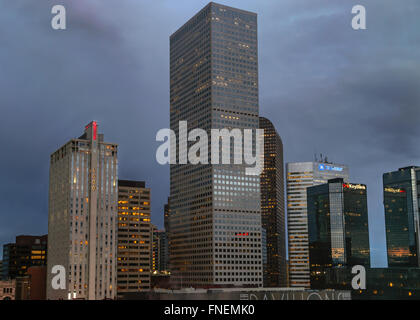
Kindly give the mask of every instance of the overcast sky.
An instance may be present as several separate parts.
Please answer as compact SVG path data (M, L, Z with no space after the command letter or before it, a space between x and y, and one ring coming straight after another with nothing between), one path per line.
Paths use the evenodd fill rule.
M62 1L10 0L0 2L0 171L0 245L12 241L17 234L47 234L48 206L48 175L50 154L73 137L78 137L87 123L96 119L106 141L119 143L119 178L145 180L152 189L152 221L162 228L163 207L169 192L169 169L156 164L155 153L159 144L154 140L158 129L169 127L169 36L208 2L199 0L104 0ZM328 1L324 0L226 0L221 3L258 13L259 40L260 114L270 119L283 139L285 161L313 161L314 152L327 154L331 161L349 165L351 182L368 184L369 218L373 265L382 266L386 264L382 195L382 173L410 165L420 165L419 125L420 113L420 2L415 0ZM56 31L51 28L51 9L54 4L65 4L67 11L67 31ZM367 8L367 30L355 31L351 28L351 7L361 3Z

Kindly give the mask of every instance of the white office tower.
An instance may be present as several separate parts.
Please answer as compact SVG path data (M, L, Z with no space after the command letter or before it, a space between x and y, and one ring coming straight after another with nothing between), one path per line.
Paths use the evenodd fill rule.
M326 183L329 179L338 178L342 178L347 182L349 178L348 166L323 162L299 162L297 163L289 163L286 165L287 201L287 207L289 262L289 278L291 287L301 287L310 288L310 282L309 257L308 232L307 207L307 195L306 191L307 187L313 186Z
M97 133L98 127L96 122L91 122L85 129L84 133L80 138L71 140L51 155L50 166L49 198L48 255L47 299L87 299L91 300L114 299L116 295L116 249L117 237L116 232L118 201L117 145L103 142L103 135ZM55 275L52 273L54 266L63 266L66 272L65 289L53 289L52 282Z

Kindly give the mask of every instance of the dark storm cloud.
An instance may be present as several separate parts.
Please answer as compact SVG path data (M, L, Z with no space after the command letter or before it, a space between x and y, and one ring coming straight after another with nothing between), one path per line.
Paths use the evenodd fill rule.
M153 221L161 226L163 205L168 194L168 168L157 166L155 133L169 123L169 36L208 2L199 0L129 1L94 0L61 2L67 7L68 31L53 31L50 26L52 1L3 1L0 5L0 104L2 111L0 122L1 165L0 204L0 243L13 240L15 233L47 233L48 189L48 163L50 154L69 139L80 135L84 125L93 119L98 120L106 140L119 143L119 172L121 178L146 180L152 188ZM223 1L223 3L259 13L260 97L260 113L270 118L283 138L286 161L312 161L314 151L329 154L330 160L350 165L351 181L368 184L370 224L375 264L383 265L383 211L380 179L383 172L420 162L418 141L420 66L420 29L418 19L420 5L417 0L397 1L258 0ZM367 5L367 31L351 30L351 7L358 3Z

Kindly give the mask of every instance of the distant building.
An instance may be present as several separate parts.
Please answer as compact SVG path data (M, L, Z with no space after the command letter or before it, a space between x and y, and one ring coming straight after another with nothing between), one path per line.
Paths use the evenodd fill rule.
M2 279L6 280L18 277L26 276L28 268L32 266L43 266L47 264L47 249L48 235L39 236L22 235L16 237L15 243L10 243L3 246L3 256Z
M3 262L4 261L0 260L0 281L3 280Z
M33 266L28 269L28 276L30 280L30 284L29 297L30 300L46 300L47 270L47 266Z
M170 201L168 197L168 201L167 204L164 205L164 227L165 231L169 233L170 229L169 221L170 215Z
M87 299L91 300L112 299L116 297L117 256L117 228L118 192L117 188L118 176L117 144L105 142L103 134L98 134L98 127L97 122L93 121L86 126L83 134L79 138L70 140L51 155L50 162L48 242L48 266L47 283L51 284L53 275L52 268L58 265L63 266L68 276L66 289L54 290L51 285L47 286L47 299Z
M150 231L151 229L150 217L151 213L151 195L150 188L146 188L145 181L138 181L118 180L118 230L117 271L117 293L119 298L126 293L131 292L136 292L150 289L150 265L151 239Z
M385 223L387 247L388 267L420 267L420 237L419 222L420 200L420 167L410 167L402 168L397 171L386 173L383 176L385 219Z
M291 287L301 287L310 288L310 282L309 253L308 236L307 196L305 188L326 183L329 179L338 178L343 178L346 182L349 177L349 171L347 166L338 164L329 163L325 158L320 162L306 162L288 163L286 166L287 198L287 211L289 258L289 274Z
M264 287L287 287L286 244L285 210L284 199L284 174L283 151L283 143L273 124L267 118L259 117L259 128L264 130L264 168L260 176L261 192L261 205L262 227L265 231L265 245L266 261L263 265Z
M170 233L171 235L170 228L170 216L171 212L170 205L170 199L168 196L168 201L166 205L164 207L164 227L166 234L167 247L166 256L164 257L165 261L164 263L165 265L165 270L169 272L170 272L170 258L171 254L170 253L171 244Z
M341 178L329 180L327 184L307 188L308 219L309 235L309 252L311 289L327 289L326 273L330 268L339 267L352 267L359 264L366 268L370 267L370 252L367 202L367 190L365 185L347 183Z
M153 226L153 235L152 258L152 272L167 272L169 267L169 262L168 247L169 245L167 233L163 230L158 230L156 226Z
M15 300L16 284L16 279L11 279L9 280L0 280L0 301L3 300Z
M31 300L31 280L29 275L25 275L27 276L21 276L16 278L16 283L15 300Z

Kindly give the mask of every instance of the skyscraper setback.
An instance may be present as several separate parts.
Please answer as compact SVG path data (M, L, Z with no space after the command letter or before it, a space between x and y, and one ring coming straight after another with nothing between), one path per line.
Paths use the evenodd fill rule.
M287 287L286 242L285 214L284 201L284 180L283 147L282 141L273 124L266 118L260 117L259 124L260 129L264 129L264 168L261 177L261 202L262 226L266 234L266 243L267 259L264 265L264 287Z
M346 182L349 177L347 166L330 163L325 162L312 162L290 163L286 164L287 198L288 241L289 251L289 279L291 287L310 287L309 250L308 239L307 195L306 192L307 187L313 186L326 183L329 179L338 178L343 178Z
M48 241L48 266L47 299L61 299L76 298L94 300L109 298L114 298L116 294L116 248L117 202L118 198L117 181L117 145L112 143L106 143L102 134L98 134L98 124L94 121L85 127L85 132L77 139L71 140L51 155L50 166ZM66 288L62 290L56 290L52 288L52 268L57 265L64 266L66 273Z
M175 285L185 287L200 287L233 285L242 286L262 286L260 187L260 176L249 176L245 174L245 165L178 165L170 167L170 255L172 278ZM170 37L170 128L177 133L179 129L179 121L188 121L188 129L201 128L209 133L211 129L233 128L246 129L257 129L259 124L258 81L257 14L213 3L210 3L199 12Z

